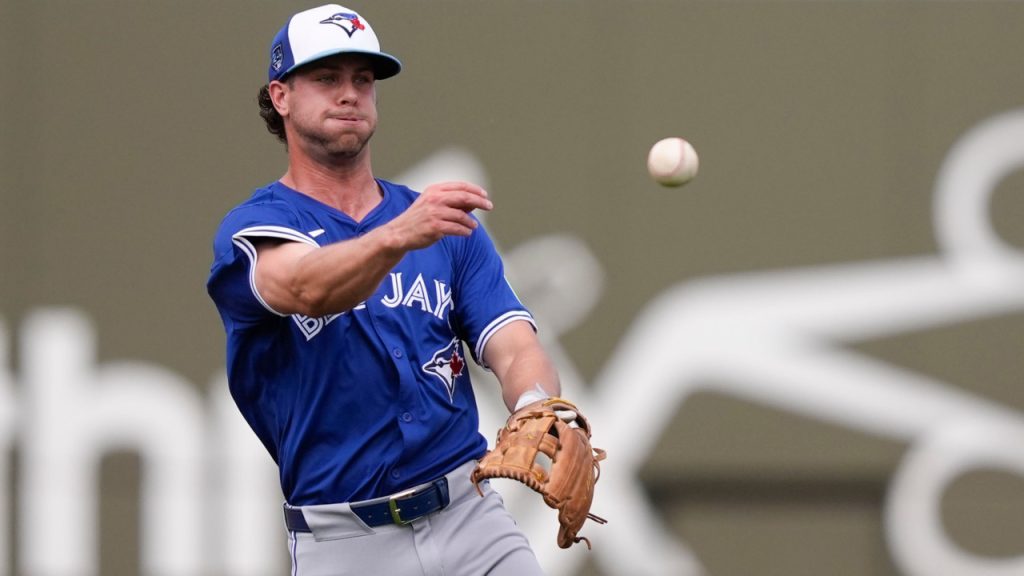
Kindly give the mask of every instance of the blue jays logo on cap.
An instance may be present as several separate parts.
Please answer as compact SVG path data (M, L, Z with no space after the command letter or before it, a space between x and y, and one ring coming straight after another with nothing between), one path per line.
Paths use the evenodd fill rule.
M271 65L274 71L280 71L283 65L284 55L284 50L282 44L278 43L273 47L271 57Z
M365 26L360 20L358 15L354 13L339 12L326 19L320 21L320 24L334 24L346 32L350 38L359 30L364 30Z
M297 68L322 58L347 52L360 54L371 60L377 81L391 77L401 72L401 62L393 56L381 51L379 42L371 24L349 8L335 4L328 4L297 13L291 17L275 36L272 42L268 70L268 82L280 80ZM340 29L345 32L344 36L336 32Z

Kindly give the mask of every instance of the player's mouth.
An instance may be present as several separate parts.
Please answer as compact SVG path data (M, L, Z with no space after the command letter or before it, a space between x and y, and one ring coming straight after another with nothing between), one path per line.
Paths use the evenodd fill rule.
M328 120L335 120L345 122L361 122L365 120L365 119L362 115L350 113L343 113L341 114L332 114L327 116Z

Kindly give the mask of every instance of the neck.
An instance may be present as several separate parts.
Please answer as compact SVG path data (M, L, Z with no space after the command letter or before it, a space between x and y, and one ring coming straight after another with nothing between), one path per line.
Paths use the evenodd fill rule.
M289 150L289 169L280 180L285 185L347 214L358 222L369 213L381 200L381 192L373 176L368 147L355 157L338 159L330 162L315 161L307 155Z

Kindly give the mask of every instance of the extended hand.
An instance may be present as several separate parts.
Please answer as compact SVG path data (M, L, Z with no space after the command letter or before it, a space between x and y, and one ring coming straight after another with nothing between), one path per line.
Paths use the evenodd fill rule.
M490 210L493 206L484 188L467 182L453 181L429 185L403 214L392 221L389 225L399 237L399 244L407 250L423 248L436 242L445 236L470 236L479 223L468 214L475 209Z

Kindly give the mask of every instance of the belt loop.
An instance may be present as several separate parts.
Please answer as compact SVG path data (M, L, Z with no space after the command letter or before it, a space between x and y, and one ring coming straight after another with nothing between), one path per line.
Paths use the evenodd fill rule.
M286 502L283 507L284 511L285 521L287 529L292 532L311 532L301 508L289 506Z
M434 483L441 497L441 509L446 508L450 503L449 481L446 477L442 477Z

